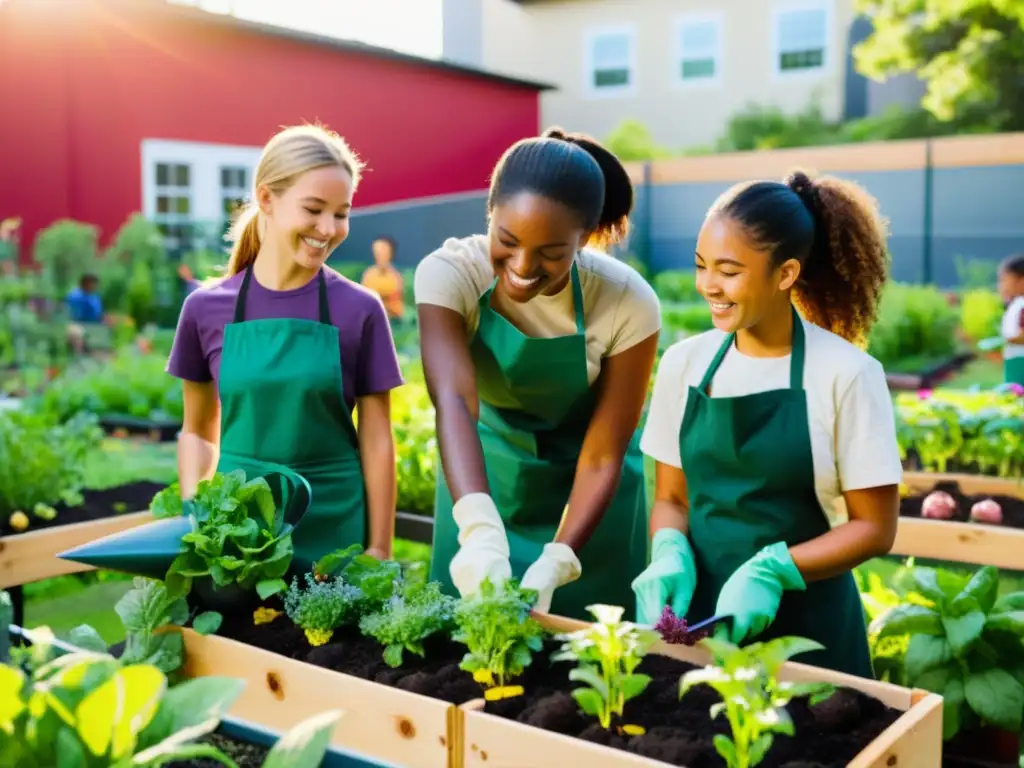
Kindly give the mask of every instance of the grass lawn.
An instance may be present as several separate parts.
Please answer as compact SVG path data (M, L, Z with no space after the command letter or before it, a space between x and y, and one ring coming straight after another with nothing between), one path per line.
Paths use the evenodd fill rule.
M941 388L958 389L965 389L976 385L986 388L997 386L1003 383L1003 367L1001 362L979 357L969 363L960 372L941 384Z

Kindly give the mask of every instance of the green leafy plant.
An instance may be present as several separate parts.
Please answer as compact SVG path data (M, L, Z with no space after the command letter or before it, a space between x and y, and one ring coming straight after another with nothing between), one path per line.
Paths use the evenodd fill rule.
M247 481L245 471L236 470L229 473L217 473L210 479L201 481L192 500L182 503L178 484L173 484L155 496L150 508L155 518L179 516L187 509L195 521L195 529L182 537L186 550L171 563L165 581L174 595L187 595L194 579L209 577L217 588L235 584L246 590L255 589L262 600L288 589L284 578L293 558L292 525L284 521L284 511L277 509L270 486L262 476Z
M782 664L797 654L824 648L819 643L800 637L783 637L765 642L754 643L742 648L718 638L706 638L699 643L712 653L715 663L687 673L680 679L680 698L696 686L706 685L714 689L723 699L711 708L710 714L713 719L724 713L731 727L732 738L721 734L714 736L715 748L725 761L728 768L750 768L759 764L767 754L777 733L793 736L794 728L786 706L794 697L809 696L813 705L834 693L834 686L820 683L797 684L778 680L777 675Z
M384 646L383 659L391 667L401 666L405 650L420 656L425 656L424 641L433 635L450 631L454 625L455 599L443 594L437 582L422 583L404 580L400 589L385 602L381 610L362 617L359 624L360 631L365 635L372 637Z
M962 729L988 724L1016 732L1021 728L1024 709L1024 657L1020 654L1024 637L1024 591L998 596L999 571L991 566L984 566L968 577L933 568L915 567L911 573L915 591L905 591L902 603L891 608L870 624L869 631L874 638L906 636L908 640L904 663L906 684L941 694L944 700L943 722L944 738L949 740Z
M508 680L518 677L531 664L533 653L543 650L544 628L529 615L537 596L533 590L521 590L515 580L508 580L496 587L489 579L485 579L476 593L463 599L456 605L454 619L456 627L451 639L467 646L468 651L460 664L460 668L472 674L474 679L486 687L485 698L492 700L522 693L522 687L507 687Z
M1024 399L1011 389L999 388L989 391L938 390L899 394L895 401L897 435L902 455L906 460L912 453L923 470L940 472L956 471L995 475L1008 478L1024 477Z
M602 727L608 729L612 727L614 717L621 717L626 702L642 693L651 681L650 676L635 672L651 645L659 639L658 633L621 620L625 609L618 606L595 604L588 607L588 611L597 619L594 623L574 632L559 634L554 638L563 642L562 648L552 657L554 661L574 661L578 666L569 673L569 679L585 683L588 687L574 689L572 695L585 713L597 717Z
M171 674L182 666L184 659L184 645L181 633L161 631L166 628L185 625L189 618L189 609L185 598L170 594L163 582L137 577L133 579L133 587L116 603L115 608L125 629L125 645L119 660L124 664L150 664L166 674ZM72 630L68 638L70 643L80 649L100 653L107 653L108 647L97 631L89 625L80 625ZM208 613L197 615L192 627L201 634L215 632L220 622L220 616Z
M124 664L108 654L85 651L70 653L51 659L44 632L32 636L36 647L26 670L11 664L0 665L0 768L24 768L47 765L80 768L156 768L170 762L205 758L230 768L238 768L232 760L214 745L197 741L213 731L244 687L244 681L225 677L201 677L170 687L164 673L150 664ZM263 768L314 768L319 765L327 748L330 731L341 712L328 712L303 723L282 737L267 756Z
M296 625L302 628L310 645L319 646L328 642L337 628L358 616L357 609L362 593L358 588L345 582L342 578L336 577L326 581L318 581L314 575L307 573L305 577L305 588L300 587L298 577L294 579L284 598L285 612Z
M28 527L27 511L44 520L49 513L44 509L60 502L71 506L82 502L81 492L85 478L84 469L87 457L100 446L103 435L94 416L82 413L64 423L58 423L48 414L27 410L7 410L0 413L0 513L5 521L14 513L21 512Z

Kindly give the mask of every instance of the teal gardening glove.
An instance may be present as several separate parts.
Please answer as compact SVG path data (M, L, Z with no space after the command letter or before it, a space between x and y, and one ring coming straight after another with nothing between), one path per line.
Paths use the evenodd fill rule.
M749 636L756 636L765 630L775 618L784 590L806 590L806 583L793 562L786 543L780 542L765 547L739 567L729 578L720 591L716 608L716 616L732 616L731 642L738 644Z
M664 527L655 533L652 540L652 559L650 564L632 583L632 588L637 601L637 623L651 625L657 622L665 606L670 605L677 616L684 616L689 608L696 585L696 566L693 552L685 534L678 530Z

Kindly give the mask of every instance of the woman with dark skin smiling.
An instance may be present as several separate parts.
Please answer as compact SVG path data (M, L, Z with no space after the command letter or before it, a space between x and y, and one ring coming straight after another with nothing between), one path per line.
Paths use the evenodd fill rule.
M815 181L797 171L786 183L762 182L741 185L725 193L711 209L700 232L695 256L697 288L710 304L715 329L670 346L660 363L641 446L656 462L656 488L650 526L653 534L652 563L634 583L640 622L653 622L666 604L695 622L715 615L731 617L732 642L796 635L814 639L825 647L797 660L864 677L873 677L863 613L851 570L866 560L886 554L893 544L898 518L898 486L902 475L891 401L882 366L856 345L867 338L887 275L886 234L873 199L853 184L828 177Z
M643 468L636 433L655 359L661 310L655 293L634 269L604 253L585 247L589 242L614 243L624 235L634 196L629 178L617 159L593 140L552 129L542 136L513 144L496 165L488 198L489 234L449 240L417 266L415 284L425 376L437 414L437 430L443 473L439 473L430 578L463 595L475 592L485 577L497 583L513 575L538 593L537 609L585 619L587 605L601 602L633 607L632 581L645 567L647 551Z

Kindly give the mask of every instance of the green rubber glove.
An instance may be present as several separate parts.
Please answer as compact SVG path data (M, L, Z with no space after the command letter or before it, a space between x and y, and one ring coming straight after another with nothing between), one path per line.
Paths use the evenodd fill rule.
M719 594L715 615L733 617L730 637L731 643L738 644L749 636L753 637L764 631L774 619L779 608L782 595L785 590L806 590L806 585L799 571L793 562L785 543L780 542L765 547L736 570L724 584Z
M683 616L688 609L696 586L696 568L693 551L685 534L671 527L657 530L652 539L652 562L631 584L637 603L637 623L651 625L657 622L665 606L670 604L676 616Z

